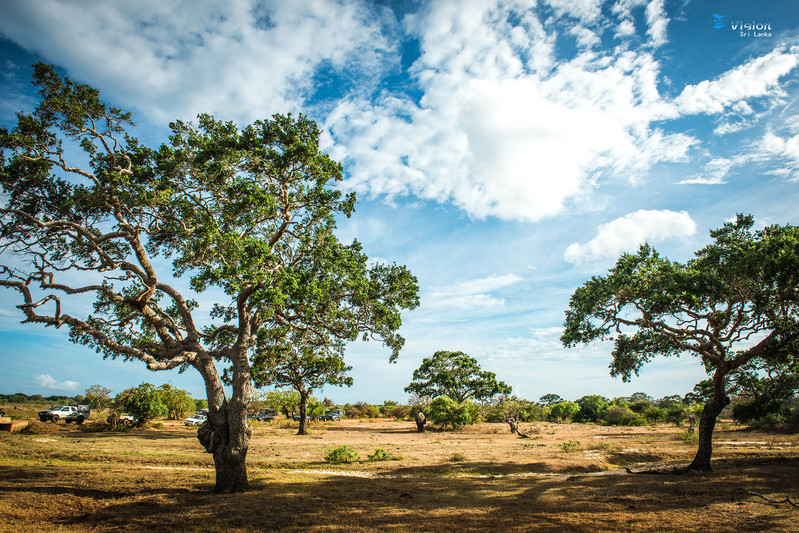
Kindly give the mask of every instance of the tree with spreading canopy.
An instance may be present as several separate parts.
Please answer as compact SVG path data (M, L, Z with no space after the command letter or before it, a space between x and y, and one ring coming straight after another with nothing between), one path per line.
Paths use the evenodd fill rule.
M424 358L419 368L414 371L413 380L404 390L408 393L423 397L434 398L445 395L459 404L469 399L481 401L499 394L511 394L511 387L501 381L497 381L496 375L492 372L482 370L476 360L462 352L442 351L436 351L432 357Z
M258 347L252 361L252 370L255 386L260 387L271 385L278 387L292 387L300 395L299 408L299 424L298 435L307 435L308 404L312 391L327 384L337 386L351 386L354 380L346 374L353 368L345 364L343 357L343 343L333 341L321 346L315 346L306 335L301 333L285 338L278 337L278 343L271 338Z
M636 254L623 254L607 275L593 278L575 291L566 314L562 342L567 347L609 339L614 341L610 373L627 381L657 355L667 356L689 354L699 357L712 380L712 392L703 409L700 419L697 454L688 468L694 470L709 470L711 466L712 436L717 417L730 401L728 394L728 374L759 359L796 357L799 337L799 228L792 226L771 226L753 232L753 217L738 215L736 220L710 232L712 242L697 252L694 258L684 264L667 260L645 243Z
M0 285L20 294L24 322L68 328L71 341L93 347L107 357L143 361L150 370L195 369L203 377L210 416L197 432L199 440L215 461L217 492L237 492L247 490L246 456L252 428L247 424L247 407L254 389L250 361L260 337L300 331L322 346L331 339L350 342L362 335L386 344L394 361L405 340L398 334L401 310L418 306L417 281L404 266L377 264L365 270L366 259L357 241L347 246L335 237L336 218L353 214L356 198L334 187L342 178L342 167L319 150L320 131L312 119L279 115L242 128L201 114L196 125L180 121L172 122L169 142L153 150L131 136L131 114L104 105L97 90L59 75L51 65L35 64L33 78L40 97L33 113L18 113L16 127L0 130L0 182L3 194L0 210ZM217 302L205 317L192 296L207 290ZM92 313L83 313L85 296L96 297ZM225 392L223 374L230 386L230 397Z

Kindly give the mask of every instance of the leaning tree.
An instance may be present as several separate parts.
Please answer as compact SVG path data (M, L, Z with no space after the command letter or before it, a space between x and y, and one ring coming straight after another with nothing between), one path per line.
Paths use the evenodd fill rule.
M92 347L108 357L142 361L152 370L196 368L204 381L209 407L209 420L198 429L198 439L215 460L217 492L237 492L247 489L246 458L251 430L247 423L247 406L254 389L250 362L260 331L304 332L318 340L352 341L362 333L386 343L394 359L404 341L397 333L401 310L418 306L416 279L403 267L379 265L363 270L365 259L357 242L347 247L335 237L336 217L353 213L355 196L342 194L334 184L343 178L341 166L319 151L319 129L308 118L276 115L243 128L200 114L197 126L179 120L171 124L170 142L157 149L146 148L130 135L131 114L104 105L97 90L58 75L51 65L34 65L34 82L41 98L32 114L18 113L15 128L0 130L0 180L3 192L0 208L0 285L20 294L24 322L68 328L71 341ZM207 290L205 298L218 300L207 315L200 315L201 306L192 297ZM309 284L308 272L324 272L325 285ZM93 311L84 313L86 296L95 297ZM226 397L224 377L232 392Z
M666 260L648 245L643 245L636 254L623 254L607 275L593 278L575 291L566 314L562 342L566 347L609 339L614 341L610 373L627 381L655 356L690 354L699 357L708 373L712 374L712 392L701 413L697 454L688 469L709 471L712 452L712 433L718 416L729 403L727 382L730 373L762 358L788 358L797 355L799 328L799 228L792 226L771 226L759 231L752 231L753 217L738 215L737 219L710 233L713 241L685 264Z

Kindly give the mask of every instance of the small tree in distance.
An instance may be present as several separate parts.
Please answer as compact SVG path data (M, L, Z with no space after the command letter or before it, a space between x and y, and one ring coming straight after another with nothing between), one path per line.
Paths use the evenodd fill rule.
M102 410L110 405L111 401L110 393L113 391L99 384L89 386L85 391L84 401L88 403L92 409Z
M291 338L292 342L271 342L260 347L253 359L252 369L255 385L259 387L270 385L280 387L293 387L300 396L299 407L299 422L298 435L307 435L308 404L311 393L324 385L351 386L354 380L346 374L352 367L346 365L343 360L343 344L332 342L325 346L312 346L305 335L296 335Z
M425 358L420 366L413 374L413 380L404 390L419 397L426 397L435 398L441 396L446 396L458 403L471 399L481 401L499 394L511 394L512 387L496 379L496 375L492 372L482 370L476 360L462 352L442 351L436 351L432 357Z

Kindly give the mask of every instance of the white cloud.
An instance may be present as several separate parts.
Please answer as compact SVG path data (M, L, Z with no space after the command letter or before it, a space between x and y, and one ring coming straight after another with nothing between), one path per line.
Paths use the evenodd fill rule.
M585 244L573 243L565 250L564 259L571 263L582 264L595 260L616 257L623 252L631 252L645 242L654 243L670 239L687 237L696 233L697 225L686 212L676 212L668 210L640 210L599 226L598 235Z
M736 112L752 111L746 100L751 98L766 97L771 99L780 98L785 94L779 83L779 79L794 69L799 61L799 47L793 47L787 51L779 48L766 55L755 58L725 73L716 79L703 81L698 84L687 86L675 101L681 112L688 114L709 113L714 114L721 113L731 105Z
M66 391L73 391L78 390L79 384L78 382L68 380L62 381L58 381L48 374L41 374L34 376L33 381L35 385L48 389Z
M103 88L104 92L127 106L134 106L158 121L171 120L178 116L191 119L199 112L209 112L245 123L278 112L301 109L305 92L313 90L315 68L326 63L338 68L365 73L378 71L376 56L383 56L386 42L379 32L379 21L365 4L350 1L318 0L287 2L240 0L225 3L184 1L167 2L148 0L103 4L65 2L61 0L44 0L36 2L16 2L4 5L0 25L0 32L21 45L68 69L71 76Z
M726 183L725 179L733 167L740 163L731 159L721 158L717 158L709 162L705 167L705 171L699 175L679 181L678 184L698 184L713 185Z
M753 153L753 157L760 160L777 160L783 165L781 168L773 169L769 173L794 181L799 181L799 134L796 135L783 137L769 130L755 145Z
M591 52L592 30L571 30L577 44L588 49L560 65L554 62L552 47L558 30L547 29L531 10L516 12L506 6L482 2L438 2L422 15L410 17L407 28L420 39L422 54L412 68L425 95L417 102L391 96L376 102L344 101L328 116L325 126L331 133L326 142L334 157L343 159L350 176L344 187L377 195L412 195L441 202L452 202L476 218L492 217L535 222L558 214L589 195L599 179L607 175L622 175L634 182L657 161L684 161L696 140L688 134L671 134L649 127L652 122L677 116L674 106L664 101L657 89L659 66L650 53L629 51L622 47L610 53ZM565 11L565 4L556 3L557 11L591 21L594 3L587 2ZM663 18L662 8L652 11L652 24ZM514 12L523 21L514 27L508 22Z
M483 310L504 307L505 300L489 294L490 293L514 284L524 279L516 274L508 274L499 276L492 276L468 281L445 287L439 287L432 290L430 294L422 298L423 306L428 309L450 308L454 310L467 311Z

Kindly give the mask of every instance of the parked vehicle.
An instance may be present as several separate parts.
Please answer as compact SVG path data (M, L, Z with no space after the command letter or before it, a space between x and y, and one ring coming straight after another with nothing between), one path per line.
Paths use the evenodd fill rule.
M268 409L262 409L255 415L255 419L262 422L271 421L277 416L277 412L275 409L271 409L267 408Z
M198 426L205 422L207 418L207 415L197 413L184 420L184 425L191 426Z
M327 410L324 415L319 418L324 421L340 421L343 417L343 410L339 409L333 409L331 410Z
M126 413L122 412L118 418L118 422L125 425L137 425L139 422L138 418L133 414ZM114 414L107 416L107 421L110 425L113 422Z
M42 422L50 421L56 423L62 419L67 423L75 422L81 425L90 415L90 407L87 405L68 405L64 406L55 406L39 412L38 415Z

